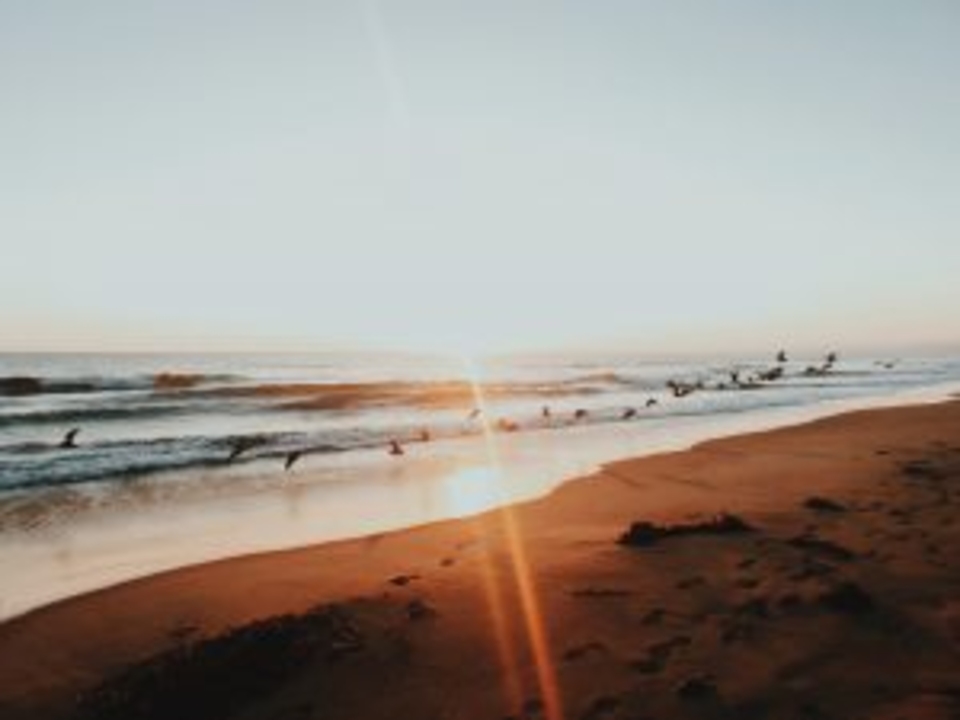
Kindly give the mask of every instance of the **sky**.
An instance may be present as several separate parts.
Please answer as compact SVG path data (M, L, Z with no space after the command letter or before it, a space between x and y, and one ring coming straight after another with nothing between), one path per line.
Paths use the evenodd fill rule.
M370 0L184 1L0 2L0 350L199 350L375 347L477 353L591 345L653 352L771 347L960 346L960 4L950 1L776 1Z

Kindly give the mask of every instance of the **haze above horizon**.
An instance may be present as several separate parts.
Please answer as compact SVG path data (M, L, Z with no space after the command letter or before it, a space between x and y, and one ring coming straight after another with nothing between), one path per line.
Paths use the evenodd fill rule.
M772 2L581 3L334 0L318 4L212 2L136 4L112 0L77 4L42 1L0 7L0 350L193 350L354 347L471 353L575 346L688 352L743 347L960 347L960 134L960 5L944 2L811 2L792 7Z

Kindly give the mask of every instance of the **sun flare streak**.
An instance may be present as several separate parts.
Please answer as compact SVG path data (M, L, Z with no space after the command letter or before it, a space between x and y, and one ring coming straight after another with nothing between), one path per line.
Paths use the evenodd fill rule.
M520 603L520 609L527 641L533 656L537 680L547 720L563 720L562 705L545 622L525 548L519 521L507 497L508 489L502 486L504 479L498 446L484 398L478 367L468 358L464 358L466 375L471 385L475 406L480 412L479 418L484 438L488 463L492 472L488 476L491 482L500 483L500 495L508 502L502 503L496 512L503 531L513 577ZM517 649L510 640L511 635L503 601L504 591L499 585L493 559L485 548L484 563L484 581L509 700L516 706L522 698Z

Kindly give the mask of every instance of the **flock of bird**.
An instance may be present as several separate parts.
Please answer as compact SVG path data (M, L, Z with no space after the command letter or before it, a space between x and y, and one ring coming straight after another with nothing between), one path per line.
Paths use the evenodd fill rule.
M777 381L785 376L785 366L788 362L787 351L781 350L775 355L776 365L745 376L743 369L735 368L726 371L729 381L718 382L712 387L702 380L691 382L670 379L665 383L674 398L683 398L699 390L711 389L718 390L745 390L761 388L766 383ZM240 436L231 440L225 462L231 463L250 450L265 443L266 439L261 436ZM808 377L819 377L827 375L832 371L838 360L837 352L829 352L820 364L807 366L800 375ZM521 429L521 425L512 419L500 417L496 420L492 427L501 432L515 432ZM57 447L63 449L73 449L78 447L76 439L81 429L77 427L68 431ZM284 456L284 470L289 471L306 452L302 450L292 450ZM392 456L401 456L406 453L400 439L392 438L388 444L388 453ZM584 408L576 408L572 414L573 421L578 422L587 419L590 412ZM620 420L631 420L639 415L636 407L627 407L620 416ZM480 419L484 409L475 406L465 418L468 423ZM548 424L555 416L549 405L541 407L541 418ZM428 428L422 428L415 439L421 442L429 442L432 436ZM896 361L876 361L876 365L889 369L895 366ZM650 397L645 402L645 408L650 408L659 404L658 398Z

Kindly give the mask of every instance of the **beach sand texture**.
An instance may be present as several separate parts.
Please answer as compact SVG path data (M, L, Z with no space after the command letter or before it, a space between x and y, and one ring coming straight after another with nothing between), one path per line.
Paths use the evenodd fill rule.
M223 561L174 571L58 603L0 625L0 716L6 720L77 718L278 720L400 718L631 720L667 718L862 718L927 720L960 716L960 401L931 405L856 412L795 427L703 443L691 450L610 464L594 475L567 483L546 498L468 518L352 541Z

